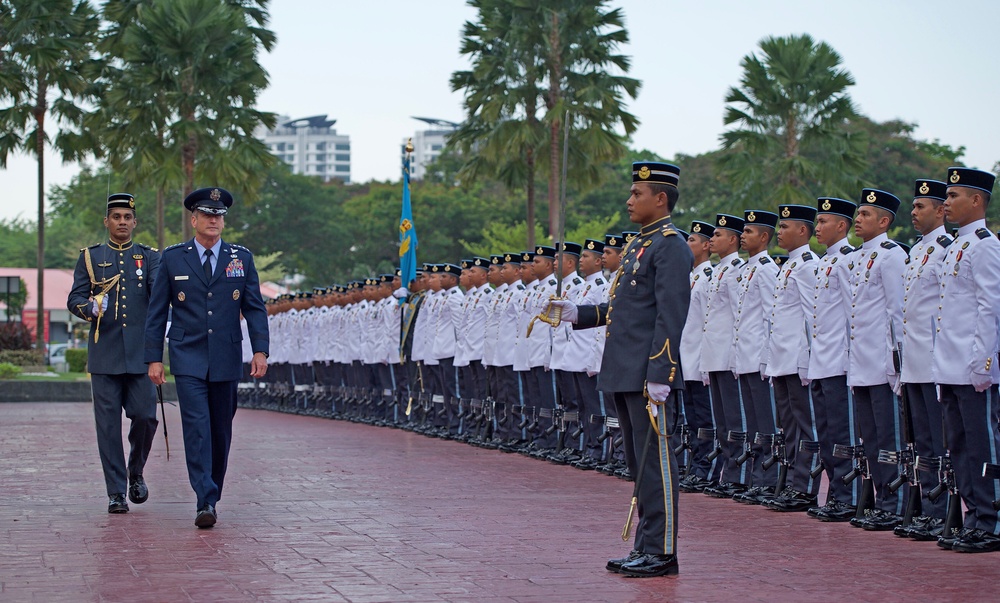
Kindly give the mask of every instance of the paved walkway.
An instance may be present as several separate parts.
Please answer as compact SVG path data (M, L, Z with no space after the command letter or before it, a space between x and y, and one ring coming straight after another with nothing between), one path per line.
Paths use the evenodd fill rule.
M398 602L785 601L995 601L1000 554L966 555L939 550L934 543L912 543L884 533L866 533L843 524L823 525L800 514L786 515L693 494L681 494L680 577L630 580L603 570L606 559L629 551L619 538L632 486L615 478L392 429L243 409L238 412L229 475L215 530L194 528L194 497L187 483L178 410L168 407L171 459L166 461L161 431L145 473L152 494L149 501L125 515L108 516L90 408L88 404L0 404L0 601L247 601Z

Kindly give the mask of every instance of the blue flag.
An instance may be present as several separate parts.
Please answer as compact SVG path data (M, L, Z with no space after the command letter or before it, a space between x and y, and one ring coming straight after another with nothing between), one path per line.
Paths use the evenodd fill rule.
M417 236L413 223L410 194L410 188L409 157L405 157L403 164L403 190L401 216L399 224L400 242L399 250L401 283L403 287L408 287L415 278L417 264L416 251L418 243ZM400 304L405 300L400 299Z

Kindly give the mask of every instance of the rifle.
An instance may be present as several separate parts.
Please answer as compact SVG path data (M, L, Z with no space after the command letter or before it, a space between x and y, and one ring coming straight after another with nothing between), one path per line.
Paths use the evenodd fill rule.
M946 442L945 456L939 457L931 457L919 456L916 461L916 468L921 471L937 471L940 483L926 495L932 501L937 501L944 492L948 492L949 496L947 504L946 517L942 535L951 536L963 528L961 501L956 482L954 468Z
M683 392L678 390L678 424L674 430L678 437L678 444L674 447L673 451L676 456L684 455L684 463L682 467L680 477L684 478L690 473L693 463L692 454L693 448L691 442L691 429L687 422L683 396Z
M774 494L780 494L785 488L787 477L788 462L786 452L785 434L782 429L778 426L776 433L770 434L756 433L755 443L763 447L771 448L771 456L764 460L761 466L765 471L769 469L776 463L778 463L778 474L774 489Z
M995 479L993 480L1000 479L1000 465L984 462L982 474L984 478ZM992 501L992 506L994 510L1000 511L1000 499Z
M865 518L865 512L874 508L874 487L867 458L862 444L855 446L838 444L834 444L833 455L838 458L854 459L855 465L851 472L841 478L844 485L850 485L858 476L862 478L861 494L855 516L860 519Z
M921 488L915 464L917 456L911 410L905 385L901 387L900 402L900 415L902 427L902 436L906 446L903 450L893 451L879 450L878 462L886 464L897 464L899 468L899 476L888 485L888 489L894 493L905 484L907 485L907 505L901 525L905 527L910 525L913 517L922 515ZM892 354L894 369L897 375L901 375L902 358L901 353L901 344L896 338L893 325L890 321L890 332L893 344L893 350Z

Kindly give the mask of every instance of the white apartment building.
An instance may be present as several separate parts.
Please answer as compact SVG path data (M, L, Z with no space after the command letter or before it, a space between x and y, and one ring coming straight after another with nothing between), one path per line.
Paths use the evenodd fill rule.
M334 178L350 183L351 149L349 136L339 134L333 127L337 120L329 120L325 114L291 120L288 116L279 116L277 127L271 130L258 131L257 135L268 147L271 153L290 166L295 174L321 177L326 182Z
M414 149L410 168L411 180L422 180L426 174L427 166L439 156L444 149L448 135L458 128L459 124L449 121L431 118L415 117L414 118L430 125L432 129L416 131L412 138ZM404 150L407 141L405 138L401 143Z

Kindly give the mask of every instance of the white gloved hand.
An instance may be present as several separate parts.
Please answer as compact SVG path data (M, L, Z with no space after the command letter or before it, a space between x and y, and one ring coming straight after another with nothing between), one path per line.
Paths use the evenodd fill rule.
M561 308L561 321L563 322L576 323L578 318L578 312L576 304L566 299L558 299L549 301L553 306Z
M662 402L666 400L671 391L670 385L650 382L648 382L646 386L647 392L652 400L658 402Z
M807 377L807 369L803 368L799 368L797 372L800 379L800 382L803 387L808 387L811 381Z
M592 378L593 377L599 374L599 372L598 371L588 370L586 372L587 376Z
M761 363L759 367L759 371L763 380L765 380L768 378L765 376L767 364Z
M701 380L704 386L708 387L710 384L710 380L709 373L707 372L702 372L701 375Z
M91 312L94 317L96 317L103 312L107 310L108 304L108 297L104 296L101 301L100 309L98 307L97 300L93 299L91 303Z
M402 299L408 296L409 293L407 287L401 287L392 292L392 296L398 299Z
M982 374L973 372L971 376L972 385L973 385L976 392L982 392L988 389L993 384L991 374Z

